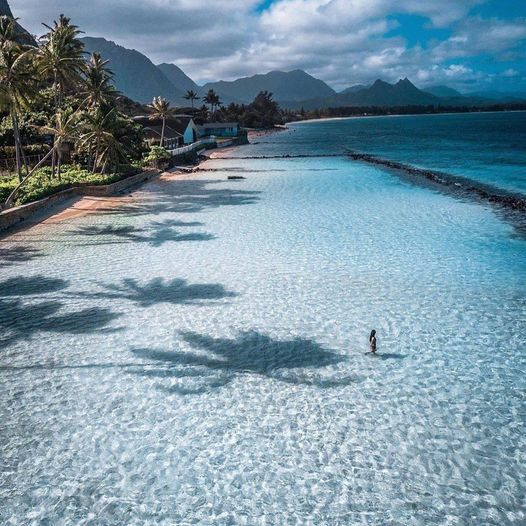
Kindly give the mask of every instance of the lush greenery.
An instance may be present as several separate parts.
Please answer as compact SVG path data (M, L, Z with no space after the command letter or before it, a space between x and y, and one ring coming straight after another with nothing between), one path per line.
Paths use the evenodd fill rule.
M14 159L15 178L1 178L0 199L8 205L41 197L72 185L106 183L137 170L132 166L140 161L147 149L142 134L142 128L118 110L120 95L114 87L112 71L108 67L108 62L95 52L86 60L80 29L62 14L52 25L45 25L47 31L39 40L39 45L32 45L21 39L16 29L16 21L6 16L0 17L0 159ZM6 169L10 164L4 160L4 164L0 163L0 169Z
M163 147L153 145L155 146L151 146L150 150L143 160L145 166L158 167L164 162L168 162L171 157L170 153Z
M253 102L247 105L232 103L227 106L222 105L220 100L213 90L210 90L204 98L205 105L195 111L195 119L197 123L203 123L208 121L221 122L238 122L242 127L249 128L271 128L276 125L283 124L286 114L279 106L279 105L273 98L273 94L267 91L260 92L255 98Z
M14 203L19 205L40 199L66 189L78 186L93 185L103 185L110 184L119 180L128 175L121 172L109 173L94 173L79 166L71 165L63 165L60 179L51 177L52 167L44 167L36 171L34 174L20 190ZM0 200L5 200L18 184L18 179L16 175L13 176L0 178ZM134 172L138 172L137 168Z

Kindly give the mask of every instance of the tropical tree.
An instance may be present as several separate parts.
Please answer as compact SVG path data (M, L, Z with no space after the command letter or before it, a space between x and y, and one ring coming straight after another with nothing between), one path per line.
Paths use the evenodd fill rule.
M84 45L79 38L81 32L77 26L71 24L68 17L60 15L59 20L54 22L53 26L43 25L49 30L42 38L42 46L38 49L37 62L37 71L44 78L49 78L53 82L56 110L62 105L66 89L80 86L82 79L82 75L85 70Z
M113 84L114 73L106 67L109 62L108 60L103 60L99 53L93 53L90 58L87 64L80 94L83 99L83 104L89 108L93 108L99 105L113 103L119 94Z
M153 102L147 106L150 112L150 120L155 120L162 119L162 126L160 142L160 147L164 146L164 139L166 124L166 119L174 114L175 109L170 106L170 102L162 97L154 97Z
M188 90L185 95L184 98L191 101L192 113L194 113L194 102L199 99L198 93L192 90Z
M57 160L57 175L60 180L61 169L64 147L69 143L73 143L78 137L78 133L79 113L67 108L66 110L59 110L56 115L54 125L40 127L40 133L54 136L54 146L53 146Z
M35 48L19 44L15 40L16 21L3 15L0 19L0 98L4 107L8 108L13 128L16 163L19 180L22 181L22 161L25 161L19 127L19 118L21 107L28 105L31 97L35 92L35 83L31 69L31 55ZM26 174L28 169L26 163Z
M39 127L40 133L54 136L54 142L53 146L37 165L31 169L15 188L6 200L5 205L10 206L14 201L20 190L29 179L40 167L46 163L51 156L58 159L57 163L58 177L60 179L63 150L63 148L67 143L71 143L78 137L78 129L79 113L70 109L68 110L59 110L55 117L55 123L51 125Z
M126 152L116 136L119 124L118 119L118 113L116 109L103 104L93 112L85 114L84 119L84 130L80 138L79 147L86 149L92 153L93 164L92 171L106 172L107 168L118 165L120 160L126 160Z
M213 89L209 89L203 100L205 103L210 105L211 113L213 114L216 107L220 105L221 103L220 99L216 92Z
M66 89L80 86L82 79L82 75L85 70L84 51L84 45L78 38L81 33L77 26L71 24L70 19L61 14L58 21L54 21L54 26L43 25L49 30L41 39L42 44L37 53L37 70L42 78L49 79L53 82L53 87L56 113L62 107ZM52 174L55 175L57 148L53 148Z

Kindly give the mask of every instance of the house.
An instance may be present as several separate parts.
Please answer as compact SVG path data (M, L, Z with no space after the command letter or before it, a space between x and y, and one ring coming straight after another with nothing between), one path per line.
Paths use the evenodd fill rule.
M237 137L239 130L239 124L233 122L227 123L206 123L199 127L199 133L201 137L213 136L222 137Z
M175 119L173 126L178 132L182 134L183 138L183 144L190 144L197 141L199 136L199 130L192 117L188 115L178 115Z
M163 146L168 150L177 148L183 143L183 136L166 123L164 133L164 141ZM143 128L144 135L147 142L159 146L162 134L162 124L160 125L152 124Z
M187 115L177 115L172 117L167 118L165 123L164 146L168 149L173 149L184 145L193 143L198 139L199 133L198 129L191 116ZM147 116L134 117L134 121L142 126L147 140L159 144L162 132L162 128L163 124L162 119L151 119Z

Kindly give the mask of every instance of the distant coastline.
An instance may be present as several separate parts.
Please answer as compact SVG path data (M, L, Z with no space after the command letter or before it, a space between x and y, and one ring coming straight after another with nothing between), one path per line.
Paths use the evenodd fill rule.
M447 115L470 114L474 114L483 113L487 114L496 113L526 113L526 108L522 109L508 110L468 111L470 112L445 112L427 113L405 114L388 114L376 115L372 114L362 115L354 115L338 117L324 117L291 121L287 122L285 126L302 123L310 123L330 121L338 121L355 119L378 118L393 118L410 116L413 117L423 117ZM275 131L279 131L279 127L277 127ZM272 132L273 128L268 131Z
M287 121L285 125L307 122L335 121L360 118L381 117L423 116L442 115L470 114L489 113L515 113L526 112L526 104L519 104L512 107L505 107L501 108L489 107L486 109L482 107L478 107L466 110L451 108L444 108L444 111L435 110L408 112L401 111L397 113L396 108L385 108L385 111L374 112L352 113L345 115L326 116L314 117L307 117L303 119L299 119ZM330 110L341 110L344 108L332 108Z

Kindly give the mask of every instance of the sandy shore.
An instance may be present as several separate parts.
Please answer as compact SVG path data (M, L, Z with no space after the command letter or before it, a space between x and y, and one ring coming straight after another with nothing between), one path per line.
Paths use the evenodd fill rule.
M132 189L131 192L121 196L99 197L84 196L70 204L65 208L58 206L55 213L49 216L37 224L52 224L59 223L63 221L91 214L114 210L125 205L129 205L140 200L140 195L145 185ZM153 182L179 180L195 177L194 174L177 170L172 172L164 172L158 177L146 183L146 185Z
M186 171L176 168L171 171L164 172L159 176L141 185L122 195L107 197L84 196L72 201L63 202L48 209L7 232L2 237L6 239L23 230L29 229L37 225L50 225L91 214L102 213L117 209L123 206L130 206L141 201L143 188L148 184L195 178L200 169L204 166L209 159L217 159L226 157L239 146L232 146L211 151L209 156L194 167L195 171ZM271 130L266 132L252 132L251 138L275 132Z

